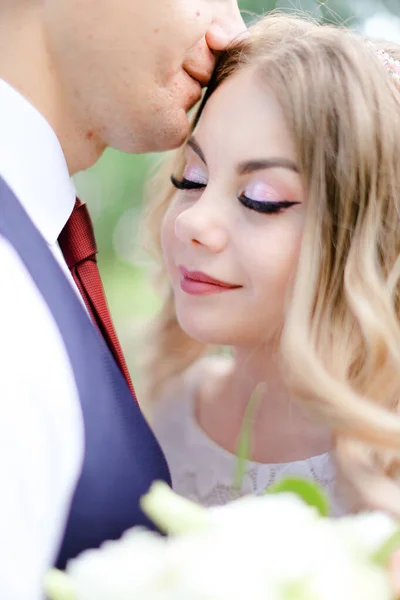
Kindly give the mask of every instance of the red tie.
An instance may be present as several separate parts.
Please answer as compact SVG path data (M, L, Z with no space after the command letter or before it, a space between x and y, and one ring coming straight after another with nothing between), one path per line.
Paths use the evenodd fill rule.
M92 223L86 205L77 199L72 213L58 239L63 255L94 322L98 327L122 372L135 398L136 397L124 356L113 325L96 261L97 248Z

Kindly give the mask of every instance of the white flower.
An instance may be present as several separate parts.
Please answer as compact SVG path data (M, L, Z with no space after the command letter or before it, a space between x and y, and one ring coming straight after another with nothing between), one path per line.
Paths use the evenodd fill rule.
M382 570L374 566L352 560L346 557L346 560L335 561L331 563L326 563L313 573L305 583L303 592L307 600L353 600L357 599L364 600L393 600L388 578Z
M387 573L371 561L371 557L396 529L395 521L380 513L334 520L321 518L316 510L306 505L294 495L284 494L244 498L225 506L207 510L176 496L164 487L157 486L143 504L155 521L174 534L168 538L140 529L131 529L118 541L105 543L99 550L88 551L68 564L67 573L75 595L48 594L55 600L193 600L392 600Z
M141 590L152 593L148 598L157 598L156 588L152 589L154 583L157 588L157 582L161 581L169 566L165 561L166 551L166 539L154 533L141 530L130 530L117 542L107 542L98 550L87 550L76 559L69 562L67 572L74 584L77 599L82 600L111 600L129 600L133 591L136 595Z
M391 537L398 528L393 519L383 512L376 512L374 513L363 513L349 517L344 517L335 522L335 527L337 534L345 537L348 544L351 544L353 551L363 557L367 558L376 553L383 543Z

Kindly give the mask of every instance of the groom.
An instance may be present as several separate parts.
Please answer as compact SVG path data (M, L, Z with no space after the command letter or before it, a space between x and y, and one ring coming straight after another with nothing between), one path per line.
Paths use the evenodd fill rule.
M139 508L139 499L155 478L169 479L168 467L158 445L139 411L123 355L109 314L95 260L95 242L87 208L78 201L69 176L92 165L108 145L129 153L158 151L179 146L188 132L187 110L200 98L201 87L208 82L217 53L245 28L234 0L0 0L0 427L0 598L7 600L39 600L43 573L54 564L63 567L68 559L87 548L97 546L106 539L118 537L129 526L148 523Z

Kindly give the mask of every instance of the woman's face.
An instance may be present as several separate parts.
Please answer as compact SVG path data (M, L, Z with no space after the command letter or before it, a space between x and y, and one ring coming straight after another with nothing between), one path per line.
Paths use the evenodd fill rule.
M162 243L166 266L174 291L178 319L183 329L191 336L206 343L242 346L254 346L274 338L282 327L286 299L297 263L305 216L305 194L297 167L293 141L287 127L278 101L267 87L257 83L255 71L247 68L225 81L209 99L193 136L186 146L186 164L182 179L175 181L177 191L164 219L162 230Z

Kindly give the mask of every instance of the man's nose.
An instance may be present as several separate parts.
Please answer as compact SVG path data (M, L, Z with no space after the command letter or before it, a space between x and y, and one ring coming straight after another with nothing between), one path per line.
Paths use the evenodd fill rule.
M209 28L206 35L206 41L208 46L212 51L216 52L225 50L228 45L235 40L247 34L247 28L242 17L236 0L226 0L220 3L220 8Z

